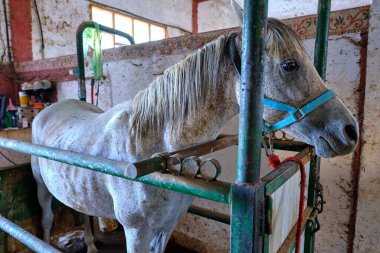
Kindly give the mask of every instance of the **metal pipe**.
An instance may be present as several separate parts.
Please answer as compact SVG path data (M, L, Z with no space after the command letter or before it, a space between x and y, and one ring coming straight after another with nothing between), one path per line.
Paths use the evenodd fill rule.
M217 202L228 204L230 203L230 199L231 183L219 181L212 181L208 182L202 179L198 178L190 178L179 175L168 174L160 173L158 176L148 175L134 180L136 181L175 191L198 197L210 200Z
M59 253L62 251L59 251L33 235L27 231L23 229L7 219L0 215L0 229L4 231L13 237L27 246L31 249L36 252L53 253Z
M139 174L148 174L154 171L161 171L165 170L165 161L161 157L156 157L145 160L148 167L140 166L144 161L129 164L122 161L117 161L85 154L58 149L30 143L26 142L13 140L5 138L0 138L0 147L52 160L103 173L156 186L167 189L223 203L229 203L230 199L230 192L231 184L218 181L211 182L207 182L201 179L195 178L187 178L183 176L179 176L168 174L149 175L137 178Z
M325 81L326 77L326 67L328 47L328 40L329 28L330 14L331 0L320 0L318 6L318 10L317 29L315 45L314 58L314 63L315 67L323 80Z
M3 8L5 27L6 36L7 50L7 54L9 63L11 67L11 69L12 75L15 71L14 65L10 43L9 27L8 20L7 5L5 0L3 0Z
M331 0L319 0L318 7L317 29L316 36L314 56L314 65L316 69L324 82L326 79L326 70L328 47L329 25L330 20L330 16ZM317 201L316 186L316 180L320 172L320 157L314 156L312 159L312 165L310 168L309 183L308 206L315 206ZM306 227L305 240L304 252L314 252L315 238L314 233L310 227Z
M30 143L22 141L13 140L5 138L0 138L0 147L44 158L73 165L91 170L100 172L128 179L133 179L137 177L137 172L134 166L129 166L127 162L111 160L106 158L101 158L87 154L58 149ZM161 160L161 164L158 162L156 168L161 168L161 171L165 169L164 163Z
M193 205L189 207L188 212L199 216L226 224L230 225L230 216L226 214L217 212L201 207Z
M83 40L83 31L87 28L95 28L96 24L95 22L91 21L87 21L80 24L77 29L76 34L77 55L78 67L78 96L80 100L85 101L86 99L85 75L84 63ZM113 34L121 36L129 40L129 41L132 45L135 44L134 39L128 34L118 30L104 26L99 24L99 29L102 31Z
M176 151L169 153L169 155L180 155L183 157L196 156L200 156L215 152L222 149L238 144L238 136L236 135L230 135L232 136L227 136L208 142L191 147L182 150Z
M264 83L263 82L265 58L265 41L267 21L267 0L245 0L244 11L243 36L242 53L242 72L240 90L240 109L239 132L238 171L237 169L237 183L254 183L260 180L261 139L263 108Z

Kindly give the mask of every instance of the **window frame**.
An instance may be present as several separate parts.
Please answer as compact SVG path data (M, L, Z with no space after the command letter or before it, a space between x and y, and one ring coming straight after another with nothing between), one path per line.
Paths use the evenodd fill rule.
M134 29L134 21L137 20L141 22L147 23L149 28L149 41L143 42L142 43L152 42L151 37L151 25L153 25L164 29L164 36L163 40L168 38L168 29L167 25L165 25L146 19L132 15L124 13L121 11L115 10L111 8L108 8L104 6L95 4L90 4L90 18L92 22L93 20L92 13L94 8L100 9L101 11L105 11L111 13L112 15L112 27L110 28L116 29L115 26L115 14L128 18L130 18L132 22L132 34L129 34L134 38L135 38ZM124 44L116 43L116 35L112 34L111 34L113 38L113 49L117 46L124 46L128 44Z

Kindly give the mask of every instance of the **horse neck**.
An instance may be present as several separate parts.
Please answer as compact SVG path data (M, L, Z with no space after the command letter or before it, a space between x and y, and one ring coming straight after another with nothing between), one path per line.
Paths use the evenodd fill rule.
M237 81L237 77L230 60L226 58L226 62L221 71L215 87L215 92L213 92L205 99L201 108L193 117L185 119L183 122L179 122L177 126L174 126L175 131L171 131L167 127L165 137L170 140L171 144L175 143L177 147L182 147L187 145L185 144L195 143L199 143L215 139L221 132L223 128L232 117L238 114L239 108L236 97L236 91L235 89Z

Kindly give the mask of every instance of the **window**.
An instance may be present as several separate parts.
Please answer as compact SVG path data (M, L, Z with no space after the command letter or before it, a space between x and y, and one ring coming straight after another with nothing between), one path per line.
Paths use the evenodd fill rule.
M129 16L94 6L91 6L91 14L92 20L102 25L116 29L129 34L134 38L136 44L141 43L152 41L165 39L167 34L165 26L149 22ZM102 49L106 49L124 45L128 45L130 44L128 40L122 37L102 32Z

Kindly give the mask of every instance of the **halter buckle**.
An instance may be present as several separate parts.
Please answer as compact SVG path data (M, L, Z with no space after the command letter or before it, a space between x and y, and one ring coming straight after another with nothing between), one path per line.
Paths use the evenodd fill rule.
M294 117L296 121L297 121L303 118L305 115L300 109L297 109L292 116Z

